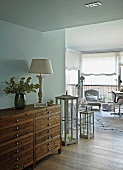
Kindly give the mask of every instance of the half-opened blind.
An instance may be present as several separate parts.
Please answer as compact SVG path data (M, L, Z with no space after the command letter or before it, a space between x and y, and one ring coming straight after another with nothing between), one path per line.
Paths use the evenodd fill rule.
M112 53L114 52L110 53L103 53L87 54L83 54L82 57L82 74L86 76L93 75L110 75L108 76L112 75L116 75L117 69L117 60L116 53Z

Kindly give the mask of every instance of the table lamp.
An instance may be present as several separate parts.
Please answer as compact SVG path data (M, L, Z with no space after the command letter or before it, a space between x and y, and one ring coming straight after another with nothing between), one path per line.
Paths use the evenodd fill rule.
M31 65L29 71L29 73L40 74L38 75L37 76L39 80L39 86L40 84L38 95L38 99L39 97L38 103L42 103L43 102L42 97L43 99L42 95L43 97L42 84L42 80L44 76L41 75L44 74L53 74L53 71L51 61L48 59L32 59Z

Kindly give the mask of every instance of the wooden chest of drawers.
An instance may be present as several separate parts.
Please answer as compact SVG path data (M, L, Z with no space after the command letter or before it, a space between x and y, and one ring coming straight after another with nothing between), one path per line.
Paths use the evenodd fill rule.
M46 108L40 109L35 115L35 162L44 157L50 154L51 154L54 149L58 149L58 153L62 152L61 151L61 107L58 105L54 106L53 106Z
M35 162L44 157L50 154L51 154L54 149L58 149L58 153L61 153L61 109L60 105L54 105L49 107L41 108L34 108L33 104L25 107L25 109L21 110L9 109L4 109L0 110L0 170L12 170L16 169L21 170L28 166L32 164L34 169L35 165Z
M24 112L24 110L19 111L11 109L3 109L5 110L0 110L0 169L3 170L12 170L17 169L21 170L31 164L33 164L33 141L34 121L34 114L33 114L29 112Z

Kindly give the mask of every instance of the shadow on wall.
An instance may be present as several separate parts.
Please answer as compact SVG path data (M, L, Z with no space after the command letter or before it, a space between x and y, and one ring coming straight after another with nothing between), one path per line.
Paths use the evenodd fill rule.
M1 59L0 64L0 74L1 72L0 77L0 94L1 94L5 93L3 91L4 87L5 89L5 85L4 81L10 79L12 77L16 77L18 79L23 76L27 76L29 68L28 64L26 60L4 60L2 61Z

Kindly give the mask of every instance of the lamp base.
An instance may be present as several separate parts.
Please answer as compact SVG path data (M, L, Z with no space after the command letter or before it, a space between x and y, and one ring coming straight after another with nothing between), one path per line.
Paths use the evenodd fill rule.
M35 109L37 107L47 107L47 103L35 103L34 105Z

